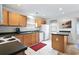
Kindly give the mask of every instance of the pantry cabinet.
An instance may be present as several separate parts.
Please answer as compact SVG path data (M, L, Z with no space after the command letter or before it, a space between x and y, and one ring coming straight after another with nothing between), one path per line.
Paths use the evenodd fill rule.
M39 36L38 38L39 35L36 33L30 33L32 34L28 34L24 35L24 45L28 46L32 46L38 43L39 43L39 38L38 40Z

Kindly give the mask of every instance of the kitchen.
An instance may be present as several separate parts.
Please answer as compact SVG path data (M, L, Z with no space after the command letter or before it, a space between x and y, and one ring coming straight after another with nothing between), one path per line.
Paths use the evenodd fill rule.
M0 50L1 51L0 54L4 55L8 54L12 55L12 54L16 55L15 54L21 55L19 54L24 55L30 55L28 54L32 55L49 54L49 56L51 51L51 55L54 54L56 55L61 54L61 55L64 54L76 54L75 50L72 50L75 52L72 52L74 53L68 52L72 49L72 48L78 50L77 52L79 51L78 48L79 48L78 45L79 41L78 40L78 12L75 11L78 11L78 5L73 5L74 4L70 5L66 5L66 4L62 6L60 3L60 5L46 4L42 5L44 4L32 5L34 4L1 4L0 7L0 43L1 41L0 45L1 49ZM40 44L44 45L43 47L37 46L41 48L40 50L36 51L35 51L30 48L37 45ZM71 10L69 10L67 9L71 7L72 9L72 13L71 12ZM74 46L74 45L78 46L76 48L74 47L69 47L70 46ZM70 50L66 51L67 49L68 46L70 49ZM65 12L70 13L70 14L66 14L65 16ZM74 10L73 7L73 6L76 8ZM46 46L50 45L50 47L48 47ZM42 44L45 43L47 44ZM7 48L8 45L8 50ZM40 42L44 42L42 43ZM56 14L57 13L59 14Z

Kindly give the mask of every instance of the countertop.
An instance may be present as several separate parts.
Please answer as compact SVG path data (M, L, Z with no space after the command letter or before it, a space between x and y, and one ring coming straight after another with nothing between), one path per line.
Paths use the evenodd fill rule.
M0 44L0 55L14 55L18 53L27 49L28 48L20 43L21 42L16 41L14 42L4 44Z
M50 33L53 35L58 35L69 36L69 34L65 33Z
M19 33L15 32L10 32L4 33L0 33L0 36L9 35L14 35L12 36L19 34L24 34L22 35L27 34L29 34L37 32L41 32L37 30L35 31L24 31Z
M39 31L26 31L18 33L19 34L29 34L37 32L41 32Z

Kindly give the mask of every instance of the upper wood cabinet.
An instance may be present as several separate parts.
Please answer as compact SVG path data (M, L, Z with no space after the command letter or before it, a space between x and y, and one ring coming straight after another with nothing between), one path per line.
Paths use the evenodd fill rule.
M2 5L0 3L0 24L1 26L2 18Z
M27 17L22 15L20 15L19 19L20 17L19 21L19 25L22 26L26 26L27 24Z
M9 15L9 25L15 25L15 26L19 24L19 14L15 12L10 12Z
M40 17L36 17L35 19L36 27L40 27L44 24L46 24L46 23L45 19Z
M8 25L9 15L9 11L7 9L3 8L2 9L2 5L0 5L0 25Z
M9 15L9 25L18 26L26 26L27 20L26 22L27 18L27 17L19 14L15 12L10 12Z
M5 25L9 25L9 11L5 9L3 9L3 17L2 24Z
M25 27L27 23L27 17L18 13L14 11L14 12L9 11L9 9L4 7L2 6L4 5L0 5L0 25L15 26L20 27Z

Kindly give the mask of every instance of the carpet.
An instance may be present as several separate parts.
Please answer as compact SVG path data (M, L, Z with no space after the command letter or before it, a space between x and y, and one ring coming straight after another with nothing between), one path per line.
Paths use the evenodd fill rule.
M32 49L35 51L37 51L47 45L48 44L42 43L41 42L35 45L30 47Z

